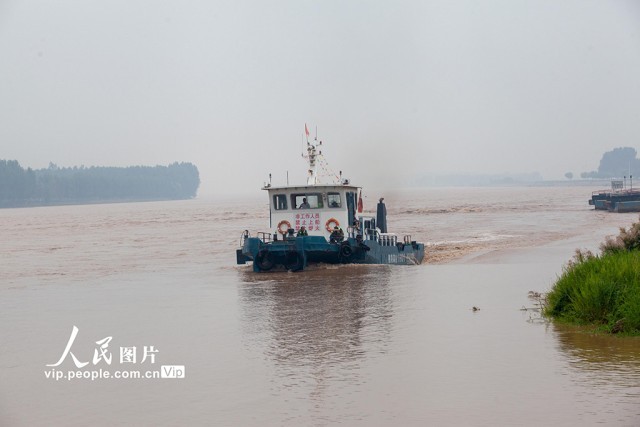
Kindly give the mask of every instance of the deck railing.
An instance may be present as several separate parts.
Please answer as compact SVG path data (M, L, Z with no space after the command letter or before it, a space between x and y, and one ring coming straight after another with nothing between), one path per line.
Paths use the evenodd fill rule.
M273 238L271 233L265 232L259 232L258 231L257 236L263 243L271 243Z
M381 246L395 246L397 243L397 235L393 233L379 233L379 242Z

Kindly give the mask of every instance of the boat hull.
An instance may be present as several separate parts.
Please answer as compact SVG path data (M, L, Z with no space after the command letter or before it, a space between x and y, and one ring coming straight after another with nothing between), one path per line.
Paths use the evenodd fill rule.
M627 212L640 212L640 193L636 190L632 191L613 192L606 192L594 193L589 201L589 205L593 205L596 210L606 210L610 212L616 212L620 213Z
M614 204L611 210L618 213L635 212L640 212L640 200L633 200L629 201L619 201Z
M374 240L367 240L363 241L355 238L349 238L340 243L328 242L324 237L318 236L291 237L281 241L265 242L255 237L249 237L244 240L242 248L237 250L237 264L244 264L249 261L253 262L253 270L257 272L269 271L273 269L285 269L298 272L313 263L342 264L350 263L363 264L415 265L423 261L425 253L424 244L415 242L386 245Z

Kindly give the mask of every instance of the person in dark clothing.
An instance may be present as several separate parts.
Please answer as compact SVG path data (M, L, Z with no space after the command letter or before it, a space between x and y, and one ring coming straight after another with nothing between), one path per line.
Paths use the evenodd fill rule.
M330 242L336 243L341 242L344 240L344 233L342 229L338 226L335 226L333 231L330 236Z

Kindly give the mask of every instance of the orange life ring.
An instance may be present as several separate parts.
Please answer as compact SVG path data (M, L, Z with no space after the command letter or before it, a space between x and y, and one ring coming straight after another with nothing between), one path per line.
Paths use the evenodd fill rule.
M286 220L283 220L278 223L277 230L279 233L283 235L287 233L288 229L292 228L291 227L291 223ZM280 227L282 227L282 225L286 225L286 227L284 230Z
M338 226L339 228L340 224L338 220L334 218L330 218L325 224L326 230L331 233L334 229L334 227ZM335 225L330 225L333 223Z

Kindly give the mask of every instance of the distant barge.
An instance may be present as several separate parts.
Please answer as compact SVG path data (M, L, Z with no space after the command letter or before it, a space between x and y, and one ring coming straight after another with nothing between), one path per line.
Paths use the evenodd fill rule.
M253 237L247 229L241 234L240 249L236 250L237 264L252 262L254 272L263 272L278 268L295 271L304 270L309 264L316 263L340 264L344 263L413 265L422 263L425 253L425 246L406 235L401 238L395 234L387 232L386 209L382 199L378 202L376 215L363 215L361 188L350 184L349 180L334 175L332 183L320 183L316 171L321 154L319 147L323 142L307 142L307 149L308 177L306 185L273 187L269 181L262 189L268 191L270 208L269 232L260 232Z
M588 205L593 205L596 210L606 210L610 212L624 213L625 212L640 212L640 190L631 188L625 190L623 180L612 180L610 189L594 191Z

